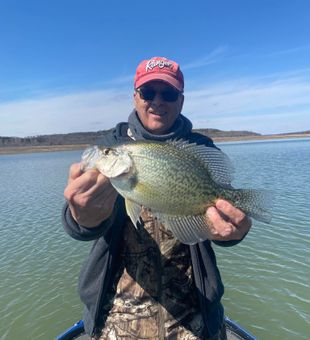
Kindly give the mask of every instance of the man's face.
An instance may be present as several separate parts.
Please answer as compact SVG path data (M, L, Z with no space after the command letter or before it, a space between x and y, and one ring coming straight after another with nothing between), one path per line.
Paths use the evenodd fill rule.
M178 116L182 110L184 98L183 94L179 94L176 101L169 101L165 100L162 97L161 93L173 90L178 91L164 82L156 81L152 81L143 85L140 89L147 89L154 90L156 93L155 97L151 100L143 99L139 91L135 91L134 95L135 107L138 114L140 120L144 127L150 132L158 135L167 133L173 125Z

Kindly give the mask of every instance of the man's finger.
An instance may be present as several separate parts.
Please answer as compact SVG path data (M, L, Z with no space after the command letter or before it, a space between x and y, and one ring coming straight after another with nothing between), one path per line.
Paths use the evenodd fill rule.
M98 172L94 170L90 170L86 172L83 172L78 176L78 171L76 167L73 167L72 170L73 177L70 178L67 186L64 192L65 198L70 201L77 195L80 194L84 193L91 189L94 185L95 187L97 183L97 178L100 174ZM74 176L77 176L75 179L74 180Z
M81 176L83 173L83 171L81 169L81 163L76 163L72 164L69 171L69 175L68 184L69 184L74 180Z
M230 203L227 201L220 199L216 201L215 206L224 216L228 218L230 222L237 226L243 223L244 223L245 219L247 219L245 213L235 207Z
M211 239L216 240L226 240L230 238L232 234L236 232L236 228L232 223L225 221L218 210L214 207L211 207L207 209L206 215L207 223L209 227Z
M97 179L97 180L96 184L91 187L85 194L90 197L92 201L102 201L103 197L105 201L112 197L116 198L117 194L117 192L108 179L102 175L99 175Z

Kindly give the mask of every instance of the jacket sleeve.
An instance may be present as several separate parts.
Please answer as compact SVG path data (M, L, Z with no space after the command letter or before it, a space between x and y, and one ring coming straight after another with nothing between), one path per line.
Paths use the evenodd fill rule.
M110 217L97 226L96 227L88 228L78 224L73 218L69 208L68 203L65 203L62 212L62 222L64 229L68 235L77 240L84 241L89 241L94 240L106 234L109 229L113 226L115 220L118 213L123 209L122 204L122 197L118 196L112 213Z
M212 242L217 245L219 246L226 247L230 247L236 245L242 241L244 239L247 234L240 240L236 240L222 241L217 241L213 240Z

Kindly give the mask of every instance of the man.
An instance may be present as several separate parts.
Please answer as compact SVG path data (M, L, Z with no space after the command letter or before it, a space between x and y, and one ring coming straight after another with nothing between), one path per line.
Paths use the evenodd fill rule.
M227 339L223 320L223 308L220 302L223 292L223 287L210 241L223 246L231 246L241 241L251 228L251 220L242 212L223 200L218 200L214 207L209 207L205 214L209 227L209 239L195 245L184 245L173 237L170 231L147 211L141 208L141 225L136 230L126 213L123 198L119 196L106 177L94 170L90 170L83 173L79 164L73 164L70 170L69 179L64 195L68 203L64 207L63 216L64 228L73 237L79 240L94 240L94 244L88 259L81 272L79 283L79 293L85 305L84 320L86 332L96 339ZM183 75L177 62L161 57L156 57L141 62L137 69L134 82L134 98L135 110L130 114L128 122L119 124L102 137L102 145L109 146L134 140L165 140L182 138L194 143L215 147L211 139L192 131L192 125L188 119L181 114L184 100L184 84Z

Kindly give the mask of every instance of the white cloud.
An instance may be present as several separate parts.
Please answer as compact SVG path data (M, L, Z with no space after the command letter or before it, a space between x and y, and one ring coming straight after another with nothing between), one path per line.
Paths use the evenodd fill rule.
M182 70L186 70L203 67L217 62L226 52L227 51L227 47L225 46L220 46L212 51L207 55L182 66Z
M202 83L198 84L193 79L189 79L191 84L195 84L195 89L189 88L185 94L185 103L183 111L192 121L195 128L216 128L226 130L250 130L261 133L271 133L310 130L310 83L309 70L295 72L237 79L231 79L211 84ZM128 83L127 88L119 87L118 81L107 90L84 91L63 95L53 95L0 104L0 136L25 136L42 134L63 133L82 131L94 131L111 128L119 121L125 121L132 108L132 89Z
M265 54L265 57L278 56L285 55L289 54L298 53L309 50L310 46L309 44L305 44L307 45L303 45L295 47L282 50L271 52L269 54Z
M0 117L1 121L0 132L0 136L25 136L42 134L63 133L81 131L94 131L111 128L118 122L126 120L132 106L131 94L127 91L122 92L115 90L99 90L97 91L92 91L76 93L65 95L59 95L8 103L0 105Z
M193 122L195 127L209 127L227 130L236 130L243 129L250 130L262 133L272 133L294 131L298 131L310 129L310 83L309 78L292 76L286 77L278 77L274 79L257 79L253 78L225 81L207 87L203 87L198 91L188 91L187 98L184 107L184 112L188 113Z

